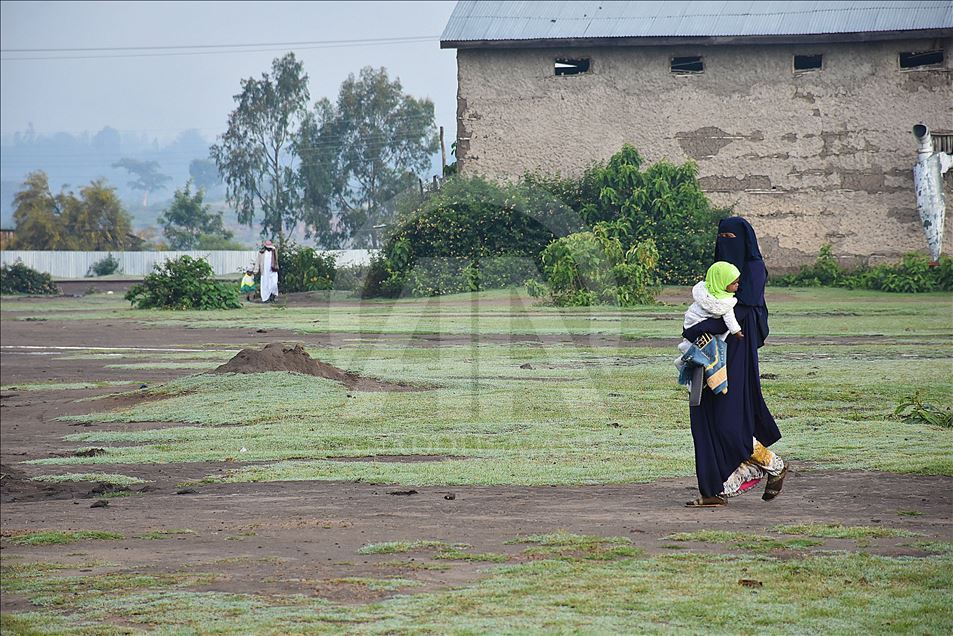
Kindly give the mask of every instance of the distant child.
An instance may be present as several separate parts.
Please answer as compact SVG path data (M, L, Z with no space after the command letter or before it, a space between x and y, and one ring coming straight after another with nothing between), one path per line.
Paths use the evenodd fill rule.
M246 294L246 300L251 301L251 294L255 292L257 288L254 279L254 274L253 270L249 268L245 272L240 284L240 293Z
M722 334L713 334L724 342L730 333L743 340L744 335L734 313L734 307L738 301L734 296L739 286L740 272L736 266L728 262L717 261L708 269L705 280L698 283L692 288L693 302L685 313L683 328L687 328L710 318L723 318L729 332ZM678 347L682 354L686 352L692 343L685 339Z

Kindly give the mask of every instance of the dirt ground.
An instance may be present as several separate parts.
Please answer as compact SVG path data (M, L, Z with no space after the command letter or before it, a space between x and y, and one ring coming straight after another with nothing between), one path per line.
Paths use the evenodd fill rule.
M953 482L951 478L818 470L797 463L779 499L766 504L755 493L733 500L726 509L689 510L681 505L696 494L694 478L667 479L650 484L578 487L416 487L413 494L394 494L408 488L344 482L299 482L198 485L184 491L179 484L226 468L226 464L35 466L20 462L65 453L80 445L63 441L63 436L83 429L54 418L132 405L139 397L114 398L111 394L131 387L60 391L4 390L0 398L0 460L2 464L0 524L4 535L26 530L106 530L124 533L126 540L25 547L3 542L3 555L78 564L96 561L119 563L129 572L210 572L217 578L204 589L238 592L312 594L347 602L361 602L392 594L355 585L331 585L329 579L392 576L413 570L423 592L473 581L489 564L447 561L448 570L416 570L412 559L427 561L427 553L358 555L360 547L371 542L429 539L471 544L473 552L501 552L520 560L523 546L505 544L516 536L564 529L572 533L625 536L650 553L664 552L668 533L709 529L760 533L779 523L841 523L847 525L886 525L953 541ZM55 349L21 349L26 344L45 347L134 347L224 349L235 351L285 338L314 346L335 346L356 334L259 333L255 331L148 327L120 321L104 325L89 321L2 321L1 384L129 380L152 386L186 373L180 370L129 370L103 368L108 360L62 360L48 354ZM85 471L129 474L152 482L147 487L131 486L131 496L109 498L107 507L90 507L110 490L92 483L40 484L27 478L39 474ZM867 550L882 554L924 554L903 539L875 540ZM194 532L160 540L135 538L142 533L186 528ZM27 608L24 599L6 593L0 603L2 611ZM125 430L162 426L153 423L97 425L97 430ZM853 548L853 541L825 540L826 549ZM696 547L717 552L726 548L715 544ZM432 459L393 457L394 462ZM405 565L379 565L397 558ZM97 395L98 401L76 401ZM602 346L622 344L608 339Z

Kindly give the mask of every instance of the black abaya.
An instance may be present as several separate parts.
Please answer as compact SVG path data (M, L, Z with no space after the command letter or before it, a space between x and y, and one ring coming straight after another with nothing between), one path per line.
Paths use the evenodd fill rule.
M750 458L753 451L753 438L757 438L766 447L780 440L781 434L763 398L760 381L758 349L761 339L758 324L758 308L737 304L735 314L746 338L742 340L730 335L727 340L728 393L716 396L711 390L703 390L700 406L690 408L690 417L695 453L696 472L701 496L712 497L721 493L726 480L742 462ZM684 336L692 341L702 333L722 333L726 331L723 320L719 318L704 321L685 330Z
M714 497L722 492L724 483L740 464L752 456L754 438L767 447L780 440L781 434L764 400L761 389L758 352L768 335L768 311L763 297L767 274L754 230L742 217L731 217L719 223L719 237L716 243L716 259L731 262L737 266L741 273L735 314L745 338L727 337L727 356L728 394L716 395L709 390L703 390L700 406L690 408L690 418L695 450L696 472L702 497ZM722 318L712 318L683 330L683 336L692 342L703 333L719 334L728 331ZM720 236L730 232L734 237Z

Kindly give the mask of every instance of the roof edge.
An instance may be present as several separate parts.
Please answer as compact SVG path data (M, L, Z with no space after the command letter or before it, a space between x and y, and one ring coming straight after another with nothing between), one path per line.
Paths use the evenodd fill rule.
M497 40L440 40L440 49L468 49L489 48L493 49L534 48L553 48L573 46L659 46L682 45L713 46L723 45L840 43L882 41L904 39L953 38L953 28L923 29L891 31L868 31L848 33L725 36L657 36L578 38L503 39Z

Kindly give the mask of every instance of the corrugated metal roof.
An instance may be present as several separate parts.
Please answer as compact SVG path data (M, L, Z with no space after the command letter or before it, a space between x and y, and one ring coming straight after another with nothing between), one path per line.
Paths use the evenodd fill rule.
M487 1L461 0L456 6L440 39L445 44L473 41L621 38L740 37L809 35L909 31L953 28L953 0L785 1L639 1L570 2L550 1Z

